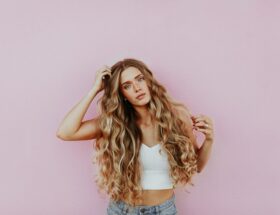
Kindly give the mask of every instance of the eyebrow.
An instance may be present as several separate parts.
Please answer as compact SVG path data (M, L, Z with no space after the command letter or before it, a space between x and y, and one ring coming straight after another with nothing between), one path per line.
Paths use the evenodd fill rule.
M134 77L134 79L139 78L137 77L144 75L142 74L138 74L138 75ZM131 81L127 81L125 82L124 82L120 85L123 85Z

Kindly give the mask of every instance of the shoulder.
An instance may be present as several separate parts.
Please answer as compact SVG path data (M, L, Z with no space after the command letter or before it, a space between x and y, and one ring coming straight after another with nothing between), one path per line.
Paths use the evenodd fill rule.
M199 148L198 144L196 140L196 138L193 132L193 128L194 124L192 120L192 115L188 108L184 107L178 107L177 109L177 113L180 119L185 122L185 128L190 139L192 144L193 144L195 151L198 152Z
M192 128L193 124L192 118L191 120L192 115L190 111L187 107L181 106L176 106L175 108L175 112L180 119L185 122L186 122L189 128Z

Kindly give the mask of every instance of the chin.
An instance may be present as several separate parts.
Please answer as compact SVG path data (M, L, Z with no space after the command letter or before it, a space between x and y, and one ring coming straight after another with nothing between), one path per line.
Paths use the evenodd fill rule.
M140 101L138 102L144 105L148 104L150 102L150 98L148 96L147 98Z
M150 98L146 98L144 99L143 99L139 101L136 102L138 103L134 104L138 106L143 106L147 105L150 101Z

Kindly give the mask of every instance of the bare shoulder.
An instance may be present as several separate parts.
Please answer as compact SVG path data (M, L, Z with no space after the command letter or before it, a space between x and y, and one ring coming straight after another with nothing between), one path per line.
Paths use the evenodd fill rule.
M191 113L188 108L182 107L176 107L176 110L179 118L186 123L186 127L185 128L192 143L194 147L196 152L198 151L199 147L193 132L193 128L194 124L191 118Z
M192 127L193 125L193 123L191 117L192 116L190 110L186 107L180 106L176 106L175 109L176 113L177 113L179 118L186 122L188 125Z

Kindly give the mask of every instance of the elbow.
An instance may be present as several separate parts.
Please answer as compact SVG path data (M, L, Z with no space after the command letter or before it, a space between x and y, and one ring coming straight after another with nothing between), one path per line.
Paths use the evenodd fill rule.
M62 140L67 140L66 136L62 133L58 131L56 133L56 137Z
M202 169L202 167L200 163L198 161L197 166L197 173L201 173Z
M197 167L197 173L201 173L202 171L205 167L205 165L201 164L200 163Z
M63 139L62 135L61 134L57 132L56 135L57 138L62 139Z

